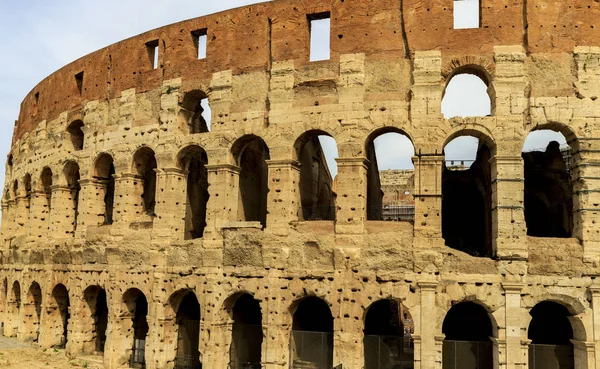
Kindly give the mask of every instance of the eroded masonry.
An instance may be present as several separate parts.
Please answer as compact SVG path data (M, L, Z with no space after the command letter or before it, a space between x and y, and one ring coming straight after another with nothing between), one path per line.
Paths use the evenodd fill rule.
M455 27L455 12L467 2L447 0L278 0L181 22L122 41L71 63L39 83L22 103L7 164L2 204L2 263L0 267L0 314L4 335L50 347L65 347L69 356L88 354L103 356L105 368L328 369L600 368L600 203L600 3L596 1L481 0L470 28ZM491 107L490 115L445 119L440 110L449 82L466 73L485 82ZM380 171L374 141L393 132L411 144L411 170ZM467 135L478 140L473 162L456 162L445 157L450 141ZM526 138L543 129L562 133L566 143L550 142L538 151L523 152ZM325 23L328 54L312 57L310 44ZM337 174L328 169L323 139L335 140L338 149Z

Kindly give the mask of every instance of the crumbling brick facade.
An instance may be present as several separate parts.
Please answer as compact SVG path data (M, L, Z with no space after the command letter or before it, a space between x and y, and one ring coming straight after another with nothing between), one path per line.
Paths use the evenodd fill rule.
M471 341L482 349L483 368L520 369L529 367L539 345L548 344L565 349L569 368L600 368L600 192L600 18L598 1L481 0L481 28L452 30L453 0L279 0L176 23L123 41L75 61L42 81L23 101L8 160L2 207L2 265L0 269L0 309L5 335L37 341L44 347L66 345L67 354L102 353L106 369L142 365L154 369L181 367L219 369L250 363L269 369L315 367L374 368L366 342L374 336L411 336L401 360L405 368L428 369L452 368L449 359L460 341ZM525 195L526 171L521 149L528 133L539 128L561 131L573 150L570 172L572 232L565 239L528 236ZM444 145L461 134L478 137L487 154L481 164L490 229L480 229L486 252L474 256L448 246L443 234ZM367 219L369 161L367 147L380 133L399 132L413 142L415 222L389 222ZM458 73L474 73L487 83L493 109L492 116L444 119L439 108L448 82ZM331 60L309 63L309 17L329 13L331 20ZM314 135L332 136L340 152L334 190L326 176ZM325 221L303 216L303 190L325 187L322 204L334 205L334 215ZM313 142L310 155L321 179L303 184L301 146ZM298 342L303 334L319 336L324 356L317 363ZM199 100L207 96L212 112L210 131L199 117ZM207 58L198 60L197 32L207 33ZM156 44L159 52L156 70L149 56Z

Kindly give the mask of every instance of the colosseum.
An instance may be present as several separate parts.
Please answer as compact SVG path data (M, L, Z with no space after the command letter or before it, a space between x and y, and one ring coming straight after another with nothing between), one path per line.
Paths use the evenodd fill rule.
M102 357L105 368L272 369L565 369L600 368L600 240L600 94L600 3L596 0L480 0L478 24L465 30L454 28L456 0L275 0L172 24L116 43L71 63L44 79L25 97L15 126L2 200L0 287L0 319L4 335L48 348L64 347L68 356L91 355ZM450 80L466 73L484 81L491 104L491 115L445 118L440 107ZM392 133L404 136L412 143L414 172L379 174L374 139ZM447 144L464 135L478 139L477 159L469 167L449 165L444 155ZM542 152L523 153L524 141L533 131L561 132L569 148L567 161L554 141ZM328 56L312 61L313 23L328 20ZM334 139L338 147L337 176L329 171L319 136ZM401 216L389 215L392 206L409 210ZM403 189L390 194L390 181Z

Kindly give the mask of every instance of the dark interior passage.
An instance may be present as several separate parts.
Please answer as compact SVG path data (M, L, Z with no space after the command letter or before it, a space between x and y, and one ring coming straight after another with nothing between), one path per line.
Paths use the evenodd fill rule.
M92 319L93 327L91 338L92 346L90 349L96 353L103 354L106 340L106 331L108 323L108 309L106 291L98 286L90 286L84 292L84 298L90 313Z
M77 225L77 221L79 213L79 206L80 184L79 182L80 178L80 173L78 164L74 162L68 162L65 166L64 170L64 174L67 186L69 187L71 193L71 197L73 213L73 231L76 230Z
M82 128L84 125L81 120L76 120L67 127L67 131L70 137L73 149L76 151L82 150L84 145L84 134Z
M63 348L66 346L68 339L68 327L70 315L69 310L70 306L70 302L68 292L66 288L63 284L59 284L52 290L52 297L56 305L58 316L59 321L62 328L62 333L59 344L58 343L59 347Z
M573 345L571 341L574 338L572 326L569 320L570 314L566 307L555 302L547 301L543 301L536 305L530 312L532 319L529 326L528 337L532 342L529 346L529 367L533 369L570 369L574 368L574 358Z
M333 361L333 318L330 308L322 299L312 296L306 298L299 302L297 309L293 316L291 348L292 368L303 368L307 366L320 369L331 369Z
M26 324L33 324L32 331L33 336L32 337L34 342L39 342L40 325L41 321L42 299L42 292L40 286L37 282L33 282L29 290L28 295L28 311L26 311L26 318ZM31 319L29 322L27 320Z
M102 186L104 190L104 196L103 200L104 204L104 224L108 225L113 223L113 219L115 184L115 177L114 179L115 169L113 159L109 154L102 154L98 159L96 163L96 171L95 178Z
M181 302L176 315L177 330L178 334L175 363L175 368L195 369L199 369L203 366L200 361L199 345L200 327L200 306L194 292L188 292Z
M42 171L41 178L42 186L42 190L44 193L46 197L47 206L46 213L49 214L51 206L51 200L52 192L51 187L53 183L52 182L52 171L47 167L45 167Z
M180 168L187 171L187 181L185 227L185 239L194 239L202 237L206 223L206 207L209 199L208 184L208 173L205 166L208 162L206 153L203 149L197 146L187 147L179 159Z
M266 226L267 210L268 178L268 168L266 160L270 160L269 151L263 140L258 137L250 135L242 137L234 146L233 153L240 168L239 181L239 197L238 218L240 221L255 222L260 222L264 228Z
M262 316L259 302L248 294L244 294L237 299L232 311L233 319L232 341L230 348L230 367L234 369L246 369L248 368L257 369L261 368L261 349L263 340L262 321Z
M492 241L492 203L491 166L489 162L491 155L490 149L484 144L480 144L477 153L477 158L469 168L462 166L444 166L442 177L442 235L447 246L467 253L473 256L490 257L494 256Z
M571 237L573 228L573 198L571 177L565 161L565 154L571 153L562 151L558 142L551 141L544 152L536 151L523 153L525 173L525 192L524 196L525 206L525 219L527 227L527 235L537 237Z
M186 125L190 134L209 132L210 126L209 128L210 117L207 116L208 112L205 109L203 105L208 106L208 102L207 95L203 92L199 90L194 90L185 94L184 98L181 104L182 109L179 114L183 125Z
M157 163L154 152L149 147L143 147L136 152L134 156L134 163L137 174L141 176L143 185L142 191L142 195L144 211L147 215L155 216L156 194L156 173Z

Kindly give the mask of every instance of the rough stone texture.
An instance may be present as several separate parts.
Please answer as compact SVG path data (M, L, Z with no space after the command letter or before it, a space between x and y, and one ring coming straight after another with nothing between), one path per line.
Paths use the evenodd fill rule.
M134 339L147 331L145 358L148 369L173 368L181 329L200 329L193 337L204 368L227 368L232 339L240 334L240 318L235 318L236 303L249 294L260 304L261 364L268 369L289 367L295 314L312 295L325 301L332 321L333 366L355 369L364 367L363 330L369 306L387 297L401 303L414 322L414 366L418 369L442 368L443 322L450 309L467 300L483 306L492 323L493 368L515 369L528 367L530 309L546 299L566 306L573 332L575 368L600 368L600 226L600 137L596 136L600 125L600 2L482 0L480 29L452 30L453 1L431 0L386 1L279 0L181 22L136 36L77 60L40 82L23 101L7 166L2 209L2 251L0 309L5 334L52 347L65 332L67 354L103 352L106 369L128 367ZM475 257L446 246L442 234L443 148L451 139L465 134L476 136L489 150L487 169L491 213L490 258ZM524 211L524 161L520 152L527 134L536 128L562 131L572 148L573 237L566 239L528 237ZM367 221L369 159L368 146L380 133L405 133L413 142L415 223ZM335 220L302 219L302 144L326 134L336 139L339 153L335 192L317 204L335 204ZM444 119L440 108L446 84L457 73L474 73L486 81L493 106L493 116ZM331 59L310 64L308 14L331 14ZM211 132L189 134L190 99L208 96L212 111ZM189 194L187 180L206 178L208 197L205 211ZM197 61L193 33L206 28L209 57ZM114 167L114 202L106 202L110 180L103 154L111 155ZM311 149L320 176L316 187L329 184L317 146ZM153 70L147 47L159 40L159 67ZM67 128L78 120L82 121L83 147ZM181 312L197 301L199 320ZM80 92L74 76L84 73ZM112 223L107 221L108 204L112 204Z

